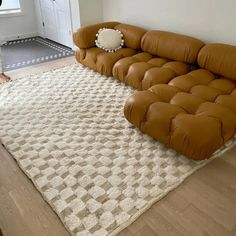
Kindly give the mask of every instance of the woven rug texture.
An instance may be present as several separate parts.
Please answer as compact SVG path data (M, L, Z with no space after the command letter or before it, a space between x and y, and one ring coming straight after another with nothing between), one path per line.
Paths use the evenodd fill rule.
M153 204L177 186L188 176L209 161L198 162L192 161L168 148L144 134L127 122L123 115L123 108L125 101L135 90L117 81L111 77L106 77L80 65L73 65L33 76L22 78L0 85L0 137L1 141L16 160L20 167L31 180L38 190L58 215L71 235L82 236L98 236L115 235L130 224ZM213 158L226 150L235 143L235 138L215 154Z

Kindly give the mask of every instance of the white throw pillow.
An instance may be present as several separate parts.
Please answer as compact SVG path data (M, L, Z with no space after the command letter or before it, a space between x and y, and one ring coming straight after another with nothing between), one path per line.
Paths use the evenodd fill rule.
M97 38L95 41L96 46L103 49L108 52L114 52L121 48L124 44L123 35L119 30L110 29L106 28L103 28L99 30L97 34L96 33Z

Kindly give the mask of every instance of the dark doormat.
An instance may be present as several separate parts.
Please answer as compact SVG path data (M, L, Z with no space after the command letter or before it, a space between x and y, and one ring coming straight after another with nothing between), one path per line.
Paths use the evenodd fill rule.
M66 57L74 55L74 51L67 47L57 43L50 40L39 37L32 37L34 38L29 38L18 40L8 42L2 45L2 66L3 71L8 71L32 65L50 61L57 59Z

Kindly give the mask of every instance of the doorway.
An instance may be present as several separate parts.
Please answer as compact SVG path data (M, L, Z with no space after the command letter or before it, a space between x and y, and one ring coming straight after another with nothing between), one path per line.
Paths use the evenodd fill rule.
M44 37L59 43L68 47L73 48L72 33L71 9L70 4L70 0L40 0L40 5L44 31Z

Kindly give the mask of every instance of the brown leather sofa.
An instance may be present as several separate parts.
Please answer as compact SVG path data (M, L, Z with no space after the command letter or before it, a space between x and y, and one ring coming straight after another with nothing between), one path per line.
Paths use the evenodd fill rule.
M145 133L165 144L184 154L191 159L198 160L207 159L236 133L236 47L234 46L219 44L211 44L203 47L198 56L198 63L202 69L195 70L185 75L179 76L166 83L156 85L150 88L146 91L141 91L134 94L129 97L125 105L125 117L133 124Z
M212 44L204 46L203 42L194 38L169 32L157 31L146 31L138 27L116 22L108 22L84 27L74 34L74 42L79 47L76 53L76 57L79 62L105 75L111 76L142 91L137 92L129 97L125 105L124 113L126 118L143 132L184 154L191 159L198 160L206 159L233 136L236 130L236 47L222 44ZM104 27L118 29L124 34L125 47L114 53L109 53L94 46L97 31Z

